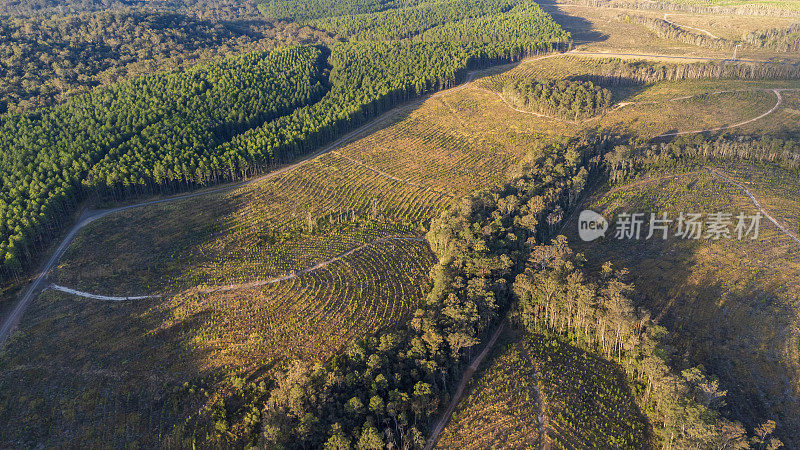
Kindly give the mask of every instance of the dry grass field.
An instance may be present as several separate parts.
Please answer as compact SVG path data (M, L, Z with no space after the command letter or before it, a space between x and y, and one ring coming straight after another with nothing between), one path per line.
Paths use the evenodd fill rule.
M667 20L676 24L688 26L685 30L697 34L739 41L744 33L788 26L800 22L800 2L790 1L784 3L796 6L797 14L793 17L757 15L726 15L665 10L627 9L623 7L591 7L568 2L549 2L542 5L560 25L572 32L576 43L576 49L587 52L648 54L721 58L732 58L733 51L712 49L658 37L643 26L621 20L620 17L627 14L664 20L664 14L668 14ZM737 53L737 57L741 59L787 61L798 62L800 56L764 49L742 48ZM713 2L721 5L725 2Z

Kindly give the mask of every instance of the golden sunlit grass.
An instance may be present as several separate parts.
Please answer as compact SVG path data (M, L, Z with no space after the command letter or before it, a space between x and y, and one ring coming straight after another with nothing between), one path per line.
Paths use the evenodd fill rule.
M752 134L771 133L789 138L796 137L800 127L800 91L782 91L783 102L781 107L769 116L768 120L762 121L758 123L749 124L741 128L740 132L744 134Z
M216 194L135 209L113 214L90 225L77 236L55 271L54 279L63 285L104 295L139 295L155 292L173 292L201 285L222 285L268 279L304 269L337 256L366 242L392 235L406 236L421 233L419 226L440 211L450 198L423 187L408 185L379 175L346 159L330 154L272 179L249 185L228 193Z
M338 151L343 155L357 160L369 166L420 185L428 186L460 196L489 185L502 184L507 175L507 171L521 159L529 146L520 146L509 143L505 136L486 129L474 123L475 115L486 116L480 104L462 104L460 92L427 100L422 106L397 122L364 138L347 145Z

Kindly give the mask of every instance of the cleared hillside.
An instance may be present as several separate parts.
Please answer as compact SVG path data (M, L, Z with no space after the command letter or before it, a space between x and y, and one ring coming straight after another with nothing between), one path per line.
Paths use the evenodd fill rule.
M577 246L596 267L609 258L618 267L629 267L634 283L641 292L641 302L674 334L677 351L694 364L702 364L728 388L728 409L752 427L773 416L784 434L797 439L798 389L799 372L797 322L797 300L800 290L795 274L800 270L800 245L764 217L758 239L685 240L680 238L640 240L617 239L610 233L606 239ZM716 212L754 214L758 211L750 198L735 185L711 173L698 164L693 170L676 173L654 172L630 183L599 190L584 206L610 218L623 211L668 212L674 219L679 212L708 214ZM747 186L765 209L783 223L795 224L798 205L776 193L797 188L788 173L765 164L739 162L734 164L706 165L734 177L746 173ZM573 221L568 228L573 242L580 243Z

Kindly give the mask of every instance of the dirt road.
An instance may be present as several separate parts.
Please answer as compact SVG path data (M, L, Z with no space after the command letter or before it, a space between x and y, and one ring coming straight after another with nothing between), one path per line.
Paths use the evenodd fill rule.
M474 358L464 373L455 394L449 404L447 409L442 415L433 429L424 449L429 450L435 445L439 435L447 424L455 409L462 397L469 381L474 373L491 350L505 327L505 322L502 322L486 345L481 353Z

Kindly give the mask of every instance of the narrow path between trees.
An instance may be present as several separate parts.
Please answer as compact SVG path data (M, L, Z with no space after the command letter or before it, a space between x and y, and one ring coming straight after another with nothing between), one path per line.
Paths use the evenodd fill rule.
M539 377L536 373L537 368L522 342L518 341L516 344L518 350L530 367L532 367L534 372L534 389L536 396L535 400L539 410L537 416L537 421L540 438L540 448L544 450L549 450L551 447L551 443L548 437L550 432L552 433L551 429L548 425L545 413L545 402L540 385Z
M424 450L431 450L436 443L440 434L448 422L459 402L463 396L467 386L472 376L493 347L505 327L505 320L498 327L480 354L475 357L465 371L454 395L449 404L447 409L438 420L436 425L433 429Z
M702 32L712 38L717 39L722 39L717 36L706 30L699 28L679 24L668 20L668 16L673 15L679 15L677 14L673 14L665 13L663 20L668 23L674 26L681 28L686 28Z

